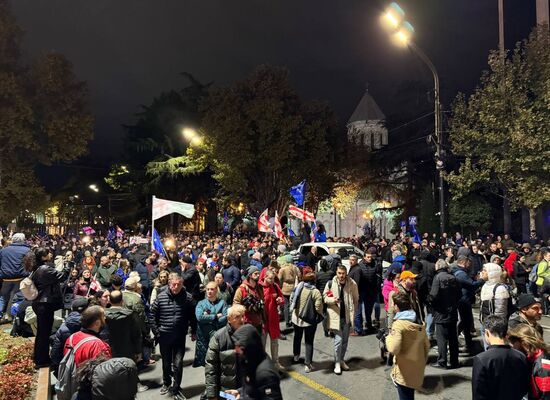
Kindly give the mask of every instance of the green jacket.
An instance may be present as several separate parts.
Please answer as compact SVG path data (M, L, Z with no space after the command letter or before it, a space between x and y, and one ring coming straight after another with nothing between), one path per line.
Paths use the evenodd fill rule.
M109 331L109 342L112 352L112 357L126 357L132 359L138 354L142 353L142 337L137 314L132 310L122 307L112 307L105 310L106 323Z
M543 285L546 278L550 278L550 271L549 264L547 261L543 260L539 262L537 269L537 279L536 283L539 287Z
M220 329L213 334L209 342L205 360L205 374L206 398L217 398L220 391L224 391L230 389L235 389L238 387L236 358L233 339L231 337L234 332L228 323L225 327Z
M123 301L126 308L134 311L137 317L139 329L145 337L148 333L147 326L147 321L146 317L145 310L140 294L127 290L123 290Z
M97 281L99 282L103 289L107 289L111 287L111 283L113 274L115 273L117 268L113 265L109 265L106 267L99 265L94 268L93 274L96 276Z

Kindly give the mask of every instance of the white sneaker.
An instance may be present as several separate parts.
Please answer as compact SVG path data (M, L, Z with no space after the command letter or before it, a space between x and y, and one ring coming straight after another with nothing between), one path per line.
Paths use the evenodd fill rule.
M338 375L341 375L342 371L341 368L341 364L339 363L335 363L334 373Z
M349 371L350 369L350 367L345 363L347 362L341 361L341 369L344 371Z
M307 363L304 368L305 369L305 373L309 373L313 370L313 366L311 364L307 365Z

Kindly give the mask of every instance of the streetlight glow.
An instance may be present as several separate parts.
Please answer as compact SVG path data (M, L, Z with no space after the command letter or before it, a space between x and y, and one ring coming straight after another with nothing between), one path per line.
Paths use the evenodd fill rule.
M197 133L195 129L186 127L187 128L183 128L182 133L184 137L187 141L192 141L193 139L193 138L197 136Z
M390 4L390 5L382 16L381 21L384 27L389 30L393 31L399 28L403 20L405 14L401 7L395 2Z
M99 193L99 189L96 184L91 184L90 186L89 184L89 189L91 189L93 191L97 193L98 191Z
M411 41L414 32L414 28L410 23L405 21L401 26L399 30L395 33L392 36L393 41L398 45L403 47L408 46Z

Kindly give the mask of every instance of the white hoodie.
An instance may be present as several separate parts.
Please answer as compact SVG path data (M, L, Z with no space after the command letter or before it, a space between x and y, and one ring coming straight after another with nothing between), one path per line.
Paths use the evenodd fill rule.
M487 271L488 277L488 281L483 285L481 290L482 312L483 314L483 301L492 301L494 296L494 309L491 314L501 316L504 318L508 318L508 300L510 296L506 285L500 283L502 269L498 264L492 263L486 263L483 268ZM495 291L495 285L500 284Z

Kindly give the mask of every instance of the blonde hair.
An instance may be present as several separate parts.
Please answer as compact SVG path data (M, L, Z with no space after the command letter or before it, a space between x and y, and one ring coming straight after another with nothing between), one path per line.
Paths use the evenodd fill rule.
M521 345L527 352L529 354L536 352L536 350L540 349L546 352L548 349L543 339L537 330L531 326L527 324L519 324L513 328L508 331L508 339L512 344L519 342Z

